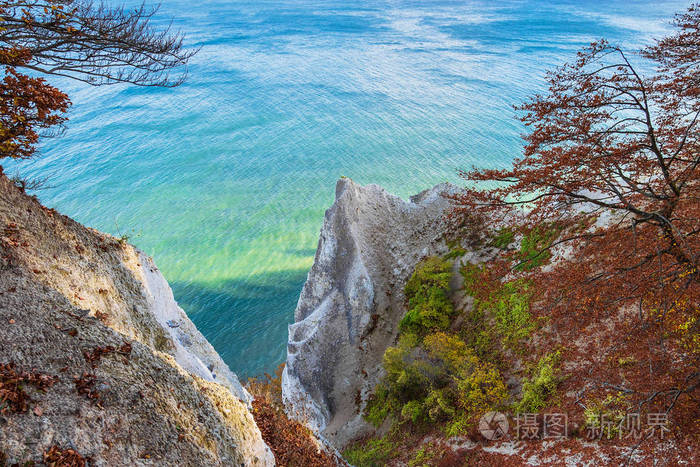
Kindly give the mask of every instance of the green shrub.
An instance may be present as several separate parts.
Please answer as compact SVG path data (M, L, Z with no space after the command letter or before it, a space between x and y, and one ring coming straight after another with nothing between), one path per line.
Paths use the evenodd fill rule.
M409 420L416 424L417 424L425 419L424 405L420 401L416 400L412 400L405 404L404 404L401 410L401 415L403 419Z
M431 461L434 457L434 453L426 448L426 446L422 446L419 450L417 450L412 459L408 463L408 467L423 467L429 465L425 462Z
M445 448L433 442L421 446L414 454L412 459L408 463L408 467L428 467L436 465L441 465L440 461L444 458Z
M432 422L436 422L452 418L456 412L456 405L453 394L448 388L442 389L433 389L424 400L424 409L427 414L428 419Z
M391 412L392 406L389 397L389 392L385 385L380 383L375 387L374 394L369 398L364 415L366 420L376 427L380 427L386 418Z
M478 363L478 359L464 341L455 335L447 334L442 331L426 336L424 340L424 345L432 358L441 362L442 370L452 376L463 375L468 374Z
M535 328L530 311L531 294L529 281L521 279L503 283L489 283L490 279L484 266L467 263L460 270L463 277L466 292L474 296L479 296L479 288L487 287L492 291L487 298L475 298L473 309L467 317L471 328L466 340L480 357L492 352L494 342L502 341L503 347L519 351L519 345L521 341L529 336ZM492 316L494 323L494 330L490 327L489 320Z
M445 426L445 436L450 437L462 436L468 433L474 425L473 417L461 411L457 416L452 418Z
M616 395L608 394L605 399L599 400L594 399L589 401L584 411L584 419L587 427L601 430L600 434L605 436L609 439L619 435L622 424L629 408L627 399L623 393L617 393Z
M467 253L467 250L459 246L458 246L454 248L453 248L446 254L441 258L444 260L450 260L462 257L463 256Z
M449 284L452 266L450 262L436 257L429 257L417 266L411 278L406 285L405 290L409 310L400 322L400 332L409 332L423 335L432 330L443 330L449 328L450 318L454 313L454 308L449 297Z
M352 447L343 452L342 455L347 462L357 467L384 467L389 460L395 456L395 446L386 436L379 439L372 439L364 443Z
M406 297L410 299L431 288L449 289L449 284L452 266L450 262L441 259L437 257L428 257L416 266L414 273L405 286Z
M523 279L504 283L495 295L494 300L490 303L483 303L479 305L488 307L495 319L497 331L501 338L504 345L508 348L515 349L522 340L528 337L535 328L530 312L530 303L531 295L528 282Z
M457 388L459 396L458 400L460 406L464 409L466 413L478 416L489 411L498 409L504 405L508 399L508 392L502 377L500 373L496 367L486 362L481 362L474 367L470 374L457 380Z
M534 228L523 237L521 244L519 255L522 262L514 268L519 271L526 271L531 270L544 264L550 259L551 254L547 248L549 248L559 233L559 229L555 227L543 226L539 226Z
M460 272L464 280L464 287L466 292L470 295L475 295L477 292L480 285L484 279L485 267L483 264L466 263L460 268Z
M412 334L401 335L397 347L389 347L385 352L383 359L384 367L386 371L386 378L389 383L389 391L405 401L411 400L423 396L426 391L424 389L429 382L427 376L430 371L428 363L420 359L415 356L413 350L419 342L416 336Z
M481 361L465 343L456 336L443 333L437 333L425 337L424 344L432 358L440 362L449 381L448 386L439 392L434 391L426 399L426 405L430 404L430 409L434 410L436 402L441 412L454 417L458 412L462 412L461 418L472 418L490 410L496 409L503 405L509 397L504 383L499 371L491 364ZM448 401L453 405L446 408ZM448 390L452 397L448 396Z
M538 362L530 379L523 382L522 398L516 407L517 412L522 413L534 413L546 407L548 401L555 393L559 382L558 367L561 352L557 351L543 356Z
M510 228L506 227L507 228L501 228L491 242L492 247L493 246L501 249L505 249L514 242L515 235L514 231Z
M370 398L365 411L365 418L377 427L383 424L388 416L392 416L394 421L419 426L425 423L444 423L448 433L464 434L485 411L501 409L508 399L508 393L497 366L480 359L470 340L448 332L455 311L448 294L452 266L449 262L432 256L420 263L405 288L410 309L400 324L398 343L384 351L383 364L386 373ZM519 283L505 288L496 301L488 302L495 310L517 310L513 316L503 311L499 315L504 328L527 327L523 316L529 319L529 301L523 299L526 295ZM475 341L486 350L491 335L481 307L475 307L467 322L480 323ZM473 288L481 282L477 277L486 272L483 266L466 265L461 272L467 278L473 278Z

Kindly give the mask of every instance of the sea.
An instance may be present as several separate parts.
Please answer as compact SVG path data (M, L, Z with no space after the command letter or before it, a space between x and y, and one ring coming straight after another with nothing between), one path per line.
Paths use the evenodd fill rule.
M545 72L574 59L578 49L602 37L633 51L668 33L672 15L688 6L690 2L668 1L528 0L514 1L394 0L342 1L276 0L164 0L152 22L155 29L169 26L185 35L185 47L200 50L189 62L186 82L177 88L153 88L124 85L96 87L52 76L48 81L69 93L73 103L64 135L43 141L40 158L14 163L0 160L8 174L46 180L46 186L35 193L44 203L85 224L128 240L153 257L172 287L176 300L235 372L243 379L274 370L286 357L287 328L313 259L325 210L333 203L336 179L344 175L362 184L378 184L403 198L445 181L461 183L457 171L473 167L507 167L522 151L523 128L513 107L546 90ZM129 0L128 9L141 3Z

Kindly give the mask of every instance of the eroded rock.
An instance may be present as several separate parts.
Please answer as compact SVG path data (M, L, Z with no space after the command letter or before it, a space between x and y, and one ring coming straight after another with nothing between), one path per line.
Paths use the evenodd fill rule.
M337 182L335 202L326 213L314 262L300 297L295 313L295 323L289 326L288 357L283 379L283 395L288 414L304 423L335 447L341 449L351 441L367 433L370 427L362 418L361 413L367 398L382 374L381 362L384 351L396 338L399 321L405 312L403 288L417 263L426 256L446 252L447 248L442 240L446 225L441 214L450 202L442 194L456 189L448 184L439 185L405 201L375 185L361 186L344 177Z

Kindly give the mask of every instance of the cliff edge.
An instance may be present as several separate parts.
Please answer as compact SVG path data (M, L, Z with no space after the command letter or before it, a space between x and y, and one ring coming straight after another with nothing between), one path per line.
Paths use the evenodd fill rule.
M439 185L405 201L374 185L361 186L346 177L337 182L335 201L326 213L314 262L302 291L295 313L295 323L289 326L288 356L282 382L283 397L288 414L308 426L337 449L341 449L355 439L369 432L371 428L361 416L367 397L381 376L383 353L396 337L398 324L405 311L403 288L418 262L424 257L448 251L442 239L445 228L442 213L450 202L442 195L455 189L449 184Z
M92 465L275 465L273 456L248 410L250 395L174 300L171 289L150 258L122 240L85 227L47 207L22 192L0 172L0 401L0 463L14 463L89 460Z

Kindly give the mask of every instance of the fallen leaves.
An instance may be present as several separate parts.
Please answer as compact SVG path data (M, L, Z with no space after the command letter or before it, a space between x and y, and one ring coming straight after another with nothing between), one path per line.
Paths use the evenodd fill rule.
M0 414L4 414L8 412L22 413L28 410L31 399L24 389L25 385L30 385L43 392L57 382L57 377L35 372L17 371L13 363L0 364Z
M263 439L273 452L277 465L281 467L290 466L327 467L345 464L336 459L330 454L320 449L308 429L299 423L288 418L282 406L281 391L281 376L284 365L280 365L274 377L267 374L263 377L249 380L247 388L254 395L252 415L261 432Z
M74 377L74 381L76 389L79 394L84 396L99 405L100 399L100 393L94 388L97 378L94 374L84 372L80 377Z
M132 349L132 345L126 341L124 344L117 349L113 346L108 346L96 347L92 352L84 351L83 355L85 359L92 367L92 368L96 368L102 356L112 353L117 353L122 355L126 357L131 354Z
M43 462L49 467L86 467L86 460L76 451L70 448L66 449L62 449L55 445L43 454Z

